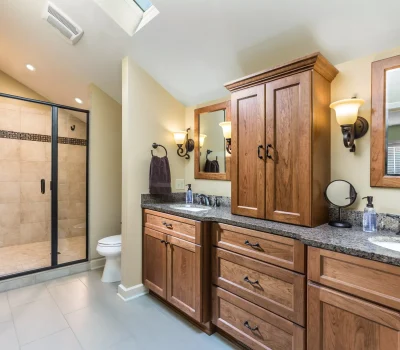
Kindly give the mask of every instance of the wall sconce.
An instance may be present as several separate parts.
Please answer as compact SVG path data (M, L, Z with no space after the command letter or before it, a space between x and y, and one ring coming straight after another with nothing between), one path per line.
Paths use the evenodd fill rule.
M230 155L231 153L231 122L229 121L227 122L223 122L219 123L219 126L221 126L223 133L224 137L226 140L226 150Z
M364 104L365 101L362 99L353 98L351 99L346 99L334 102L330 106L330 108L334 109L336 113L336 118L338 123L341 127L343 136L343 143L346 148L350 148L350 152L355 152L356 148L353 140L360 138L366 134L369 128L369 125L366 119L358 116L358 111L360 106Z
M185 131L178 131L173 133L175 141L178 147L177 154L181 157L185 157L185 159L190 159L190 155L188 153L193 151L194 149L194 140L188 138L188 131L191 129L189 128ZM184 145L185 149L183 147Z
M199 134L199 140L200 148L202 148L204 144L205 138L208 136L204 134Z

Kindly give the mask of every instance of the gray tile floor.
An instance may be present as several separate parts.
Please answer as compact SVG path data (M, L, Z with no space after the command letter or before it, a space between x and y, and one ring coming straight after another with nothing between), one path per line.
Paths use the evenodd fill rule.
M0 294L0 350L96 350L177 349L193 350L208 349L238 349L218 334L209 336L199 330L173 311L151 296L147 295L126 303L117 296L117 284L103 284L100 280L102 270L96 270L54 280L41 284L14 290Z

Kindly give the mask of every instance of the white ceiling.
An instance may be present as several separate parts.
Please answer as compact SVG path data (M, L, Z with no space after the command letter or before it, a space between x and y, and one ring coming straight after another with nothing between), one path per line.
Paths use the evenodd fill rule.
M228 81L315 51L321 51L331 62L335 64L400 45L400 22L398 18L400 7L398 0L175 0L152 0L161 13L155 19L131 38L91 0L52 0L56 4L84 29L85 33L81 41L74 47L63 41L41 17L46 0L0 0L0 69L54 102L77 106L74 97L80 97L85 101L84 107L88 107L88 85L92 82L121 103L121 59L128 55L134 59L176 98L187 106L222 97L229 94L222 85ZM28 71L25 66L29 62L38 69L33 73Z

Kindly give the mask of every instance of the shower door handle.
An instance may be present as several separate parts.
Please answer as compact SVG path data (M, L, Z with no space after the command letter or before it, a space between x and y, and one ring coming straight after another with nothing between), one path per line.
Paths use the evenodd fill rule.
M45 194L45 179L41 179L41 193L44 194Z

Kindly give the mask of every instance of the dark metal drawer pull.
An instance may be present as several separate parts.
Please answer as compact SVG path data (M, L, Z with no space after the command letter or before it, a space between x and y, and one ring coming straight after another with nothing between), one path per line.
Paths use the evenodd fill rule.
M162 223L166 228L171 229L173 228L172 224L168 224L167 222L162 222Z
M248 321L245 321L244 324L245 327L252 331L256 331L258 330L258 326L252 327L250 325Z
M167 242L164 240L160 240L162 241L160 242L165 244Z
M252 247L253 248L260 248L260 244L258 243L253 244L251 243L247 240L244 242L244 244Z
M259 281L258 280L252 281L247 277L249 276L245 276L243 280L246 282L251 284L252 285L259 284Z

